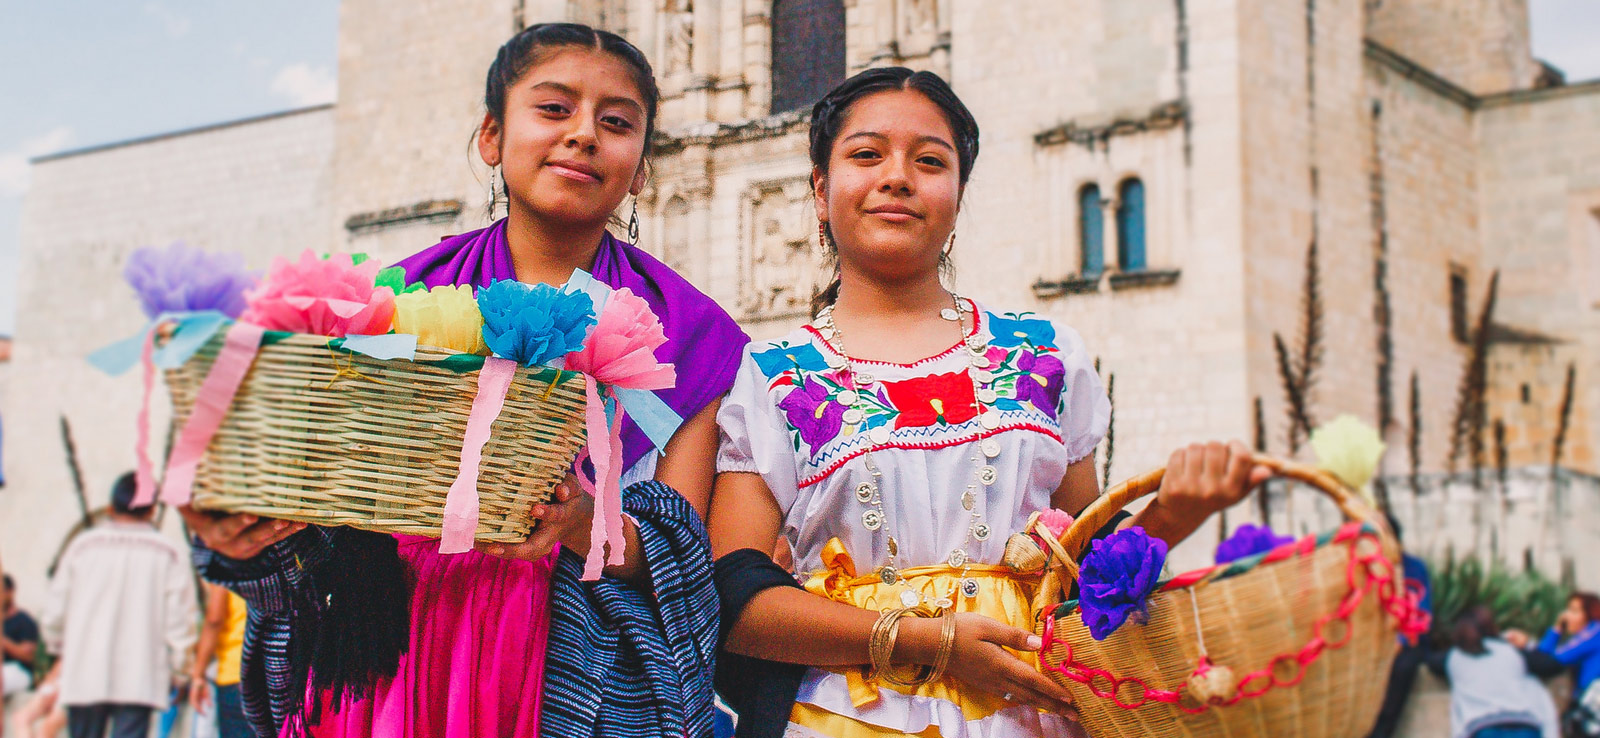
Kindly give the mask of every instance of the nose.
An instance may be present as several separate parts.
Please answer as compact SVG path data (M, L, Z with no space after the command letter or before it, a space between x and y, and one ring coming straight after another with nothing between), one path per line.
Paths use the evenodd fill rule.
M594 116L584 110L584 114L571 116L573 124L566 137L565 144L568 148L578 149L586 153L593 154L597 148L597 138L594 120Z
M879 191L887 194L908 195L912 194L913 188L910 172L910 163L904 156L892 156L882 169L883 176L879 186Z

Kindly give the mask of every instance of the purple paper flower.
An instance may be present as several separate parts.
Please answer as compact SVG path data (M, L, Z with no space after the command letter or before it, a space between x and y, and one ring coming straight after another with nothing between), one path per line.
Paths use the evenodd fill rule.
M783 410L790 425L799 432L801 440L809 445L811 453L815 455L820 448L838 436L842 429L845 407L833 401L826 385L819 381L805 380L778 402L779 408Z
M1259 526L1247 523L1235 530L1229 537L1218 545L1215 556L1216 563L1223 564L1265 552L1294 541L1293 536L1278 536L1266 525Z
M1065 369L1063 363L1052 353L1023 350L1018 357L1016 364L1020 371L1015 384L1014 399L1019 402L1027 401L1032 403L1036 409L1043 413L1054 415L1063 387Z
M1094 640L1104 640L1132 616L1139 623L1145 622L1147 597L1157 584L1168 550L1167 542L1149 536L1142 527L1135 526L1114 533L1103 539L1092 541L1090 553L1082 560L1079 579L1080 591L1079 607L1082 619Z
M146 247L133 252L124 269L124 277L137 293L146 314L152 318L164 312L188 312L214 310L236 319L246 308L245 290L255 285L259 275L245 268L243 256L236 253L210 254L175 241L166 248Z

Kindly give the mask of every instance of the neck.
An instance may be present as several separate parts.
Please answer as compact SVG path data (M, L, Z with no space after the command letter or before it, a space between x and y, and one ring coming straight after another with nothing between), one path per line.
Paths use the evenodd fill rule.
M951 293L942 285L935 271L911 280L891 282L876 280L857 271L847 269L842 272L840 288L835 305L835 311L860 318L880 318L886 320L898 320L909 316L923 317L953 306Z
M558 286L565 284L575 269L591 270L605 231L605 222L594 224L565 224L551 223L528 212L513 202L512 213L507 222L506 234L517 279L529 283L542 283Z

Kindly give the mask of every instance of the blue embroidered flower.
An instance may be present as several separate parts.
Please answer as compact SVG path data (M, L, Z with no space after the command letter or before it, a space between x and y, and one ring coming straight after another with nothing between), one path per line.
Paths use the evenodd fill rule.
M1223 564L1269 551L1282 545L1293 542L1293 536L1281 536L1274 534L1270 527L1246 523L1234 531L1229 537L1218 545L1215 556L1216 563Z
M824 357L815 347L808 343L796 346L781 345L752 356L763 373L769 380L787 371L796 370L818 372L828 370L828 365Z
M1026 342L1036 347L1055 348L1056 335L1054 326L1048 320L1016 317L1000 317L991 313L988 317L990 331L993 337L990 343L994 346L1010 348L1019 346Z
M1082 619L1094 640L1103 640L1130 618L1141 624L1147 619L1146 600L1157 584L1168 550L1167 542L1149 536L1142 527L1133 526L1092 542L1090 552L1082 561L1079 578L1080 594L1079 606Z
M477 291L477 301L484 318L483 335L486 343L495 355L529 366L544 364L581 348L590 328L596 324L594 303L586 293L579 291L569 292L544 284L530 285L513 280L501 280Z

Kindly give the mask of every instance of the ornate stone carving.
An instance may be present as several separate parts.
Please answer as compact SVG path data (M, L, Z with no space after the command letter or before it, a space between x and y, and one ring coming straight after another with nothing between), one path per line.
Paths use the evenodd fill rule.
M797 178L757 183L747 191L741 204L742 233L740 286L737 308L747 318L763 318L803 314L808 310L811 298L822 277L821 258L815 246L816 222L809 200L809 178Z
M924 49L931 47L938 37L938 10L939 0L900 0L901 4L899 39L901 48Z
M693 0L666 0L662 11L661 18L665 31L666 49L666 61L664 74L668 76L691 71L694 37L694 15Z

